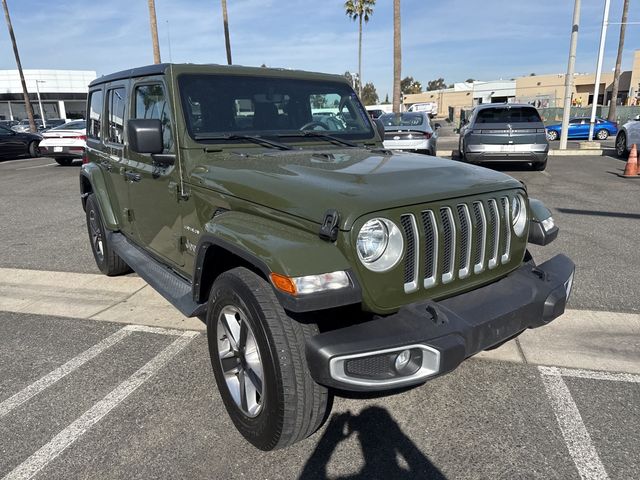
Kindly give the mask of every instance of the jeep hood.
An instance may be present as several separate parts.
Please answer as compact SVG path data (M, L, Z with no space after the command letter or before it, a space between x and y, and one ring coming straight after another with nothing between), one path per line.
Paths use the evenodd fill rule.
M488 169L441 158L407 153L395 153L388 155L373 150L353 149L316 151L302 150L261 153L224 152L206 157L206 163L191 164L190 181L201 186L321 224L327 210L336 209L340 214L340 227L348 231L356 219L365 214L392 208L431 202L513 188L521 188L521 184L510 176Z

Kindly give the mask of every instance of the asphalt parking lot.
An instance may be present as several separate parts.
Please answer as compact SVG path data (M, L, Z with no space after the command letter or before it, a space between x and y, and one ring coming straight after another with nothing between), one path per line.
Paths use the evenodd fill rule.
M336 398L329 422L312 437L284 451L262 453L245 443L227 417L215 387L203 331L158 329L51 315L0 311L0 458L0 479L53 478L143 478L388 479L393 478L502 479L640 478L640 374L603 372L598 369L562 368L479 358L466 362L453 373L406 392L383 398ZM541 260L563 251L576 261L578 272L570 308L634 314L640 312L638 239L640 235L639 182L625 181L614 175L624 167L619 159L604 157L551 157L547 172L531 172L513 165L493 165L525 181L531 195L543 200L552 210L562 233L556 242L533 252ZM85 222L78 195L78 166L61 167L46 158L0 162L0 193L4 207L0 210L0 268L97 274L86 238ZM638 363L637 348L630 344L630 361ZM130 323L141 323L132 315Z

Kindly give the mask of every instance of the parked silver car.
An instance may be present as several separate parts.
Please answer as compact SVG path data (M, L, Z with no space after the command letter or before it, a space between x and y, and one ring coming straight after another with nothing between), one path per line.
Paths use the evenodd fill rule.
M537 109L527 104L502 104L484 104L476 106L467 121L465 121L460 131L459 148L461 159L470 163L481 163L487 161L501 161L530 162L535 170L543 171L546 167L549 146L544 125Z
M620 128L616 138L615 146L618 156L626 156L631 149L633 144L635 144L640 147L640 114L633 120L626 123Z
M436 123L432 128L429 116L427 112L406 112L400 114L390 113L382 115L378 118L383 124L385 129L384 146L388 149L415 152L435 156L437 153L437 143L439 124Z

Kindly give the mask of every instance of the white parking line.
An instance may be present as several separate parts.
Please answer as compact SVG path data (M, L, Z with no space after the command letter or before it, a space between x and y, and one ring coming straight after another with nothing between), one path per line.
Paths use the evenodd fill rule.
M0 419L14 409L52 385L84 364L134 332L140 332L156 334L179 336L183 335L185 331L137 325L128 325L109 336L38 380L4 401L0 403Z
M615 381L633 383L640 383L640 375L625 373L615 373L600 371L554 367L541 367L539 368L542 374L554 375L556 373L547 373L548 370L555 369L562 376L587 379L598 380Z
M545 389L553 407L554 412L566 444L582 480L609 480L608 475L593 444L577 407L566 384L563 379L559 369L555 367L538 367L542 378Z
M57 163L53 162L55 163L51 163L42 165L38 165L26 167L17 168L14 170L18 171L32 169L41 168L54 165L57 165Z
M1 403L0 404L0 418L58 381L107 349L111 347L133 332L130 328L124 327L67 362Z
M188 345L198 334L197 332L187 331L146 364L58 434L50 441L7 475L2 480L25 480L33 477L92 427L129 396L133 392L162 368L176 355Z

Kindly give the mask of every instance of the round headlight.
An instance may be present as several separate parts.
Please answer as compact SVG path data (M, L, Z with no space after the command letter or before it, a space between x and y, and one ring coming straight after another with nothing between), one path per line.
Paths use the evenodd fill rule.
M526 204L523 196L519 194L512 199L511 204L511 216L513 229L515 234L520 237L523 235L526 229L527 217Z
M401 232L393 222L387 219L381 218L375 218L368 221L363 225L358 234L356 242L356 247L358 256L362 263L369 269L373 271L380 272L388 270L395 266L402 256L403 248L403 241Z

